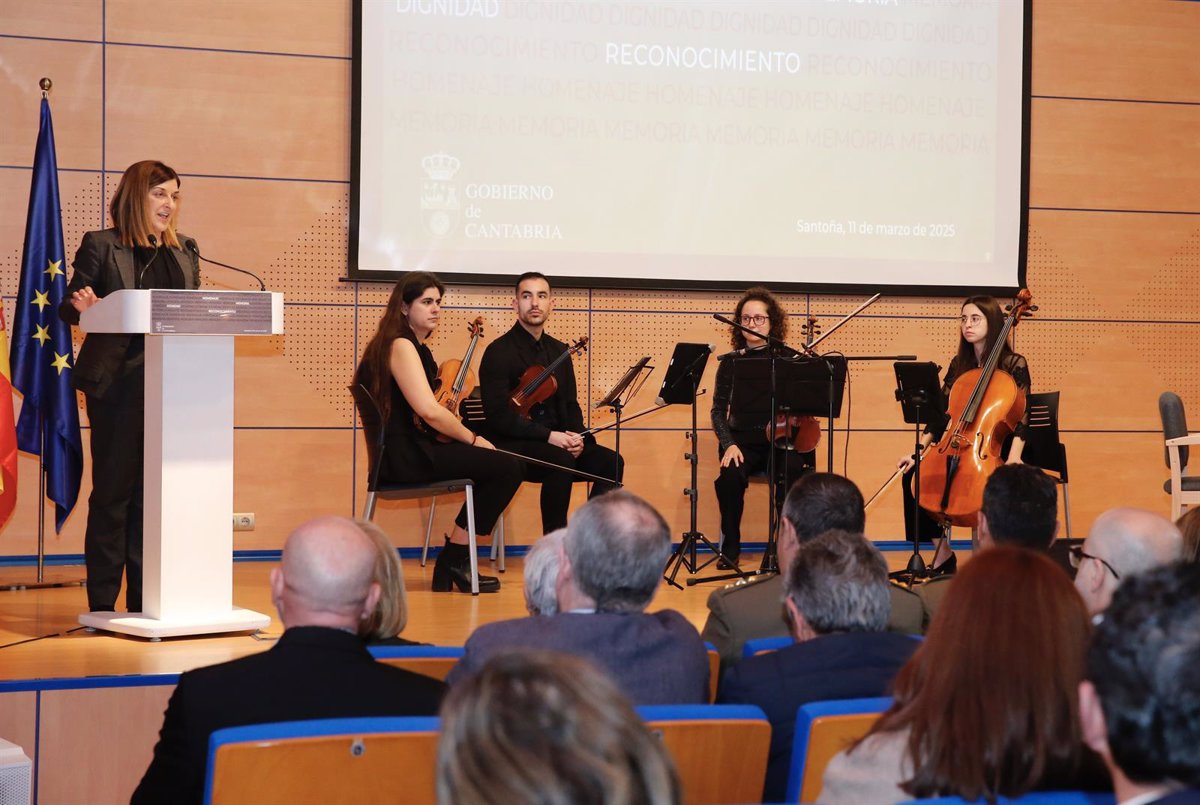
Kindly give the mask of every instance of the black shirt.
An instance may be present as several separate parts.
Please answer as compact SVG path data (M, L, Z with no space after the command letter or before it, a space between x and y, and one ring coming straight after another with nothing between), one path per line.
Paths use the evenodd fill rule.
M529 420L520 416L509 402L523 372L532 365L547 366L567 350L567 345L543 332L540 339L536 339L517 321L509 331L487 346L480 363L480 387L489 434L501 438L546 441L552 431L581 432L584 428L582 412L577 399L577 388L573 363L569 356L555 368L553 375L558 385L557 391L547 400L534 406Z

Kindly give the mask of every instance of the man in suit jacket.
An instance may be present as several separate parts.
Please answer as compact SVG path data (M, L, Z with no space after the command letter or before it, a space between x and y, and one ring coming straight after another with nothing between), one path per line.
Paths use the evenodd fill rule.
M798 545L785 580L786 596L784 600L795 644L779 651L748 658L727 672L717 698L719 702L756 704L765 711L773 727L763 801L782 801L785 796L797 708L811 701L881 696L888 693L893 677L919 644L915 638L886 631L889 606L887 563L877 549L863 535L835 529Z
M709 676L706 650L695 628L676 611L643 612L655 594L671 547L669 527L658 512L641 498L621 490L591 499L573 515L562 544L557 584L558 614L497 622L479 627L466 642L465 654L446 679L452 685L478 671L491 656L504 651L527 649L553 650L584 657L608 672L635 704L700 703L707 701Z
M280 566L271 571L271 595L286 630L276 645L266 652L183 673L170 700L152 760L131 801L131 805L201 803L203 796L209 737L213 731L230 726L322 718L415 715L436 715L445 686L436 680L376 662L357 633L359 624L373 612L381 591L373 579L377 549L352 520L328 516L304 524L288 537Z
M721 657L722 671L740 662L743 645L747 640L790 635L790 629L783 616L784 580L780 574L768 574L712 592L708 600L709 615L702 633L703 639L716 647ZM788 568L799 545L832 528L862 533L865 523L864 502L860 491L849 479L830 473L811 473L795 482L785 498L778 536L779 568ZM888 591L891 602L888 628L896 632L914 634L921 632L922 616L921 602L912 591L889 582Z
M1117 802L1154 803L1158 805L1194 805L1200 802L1200 565L1178 563L1136 574L1122 581L1095 630L1088 657L1086 679L1080 683L1080 718L1084 742L1101 756L1110 771Z
M1058 497L1056 482L1039 468L1024 464L1006 464L996 469L986 482L977 529L977 548L982 551L998 544L1007 544L1045 552L1049 551L1058 531ZM953 574L935 576L915 588L924 608L922 632L926 631L953 578Z

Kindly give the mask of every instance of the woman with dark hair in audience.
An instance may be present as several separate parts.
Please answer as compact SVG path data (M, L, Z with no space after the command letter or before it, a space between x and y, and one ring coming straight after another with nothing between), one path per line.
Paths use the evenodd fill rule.
M766 288L756 286L747 290L736 305L733 320L752 331L731 328L731 343L734 349L744 351L742 355L718 363L711 412L712 428L719 442L720 470L714 484L720 512L723 555L735 566L740 555L741 527L745 495L750 475L767 470L769 458L768 417L751 421L740 420L730 408L735 392L735 365L739 360L759 358L765 355L768 337L783 341L787 333L787 316L776 297ZM812 452L798 453L793 450L776 450L776 471L780 479L777 505L782 506L784 494L794 480L814 461Z
M581 658L549 652L514 652L495 656L478 673L453 687L442 705L437 767L437 793L439 805L490 805L494 803L521 803L525 805L676 805L682 800L676 770L660 739L651 734L630 703L607 676Z
M1002 331L1006 316L998 301L990 296L973 296L966 299L961 306L958 350L948 366L942 385L943 403L948 403L951 390L958 378L968 371L981 367L994 347ZM931 569L934 573L954 573L957 563L942 526L922 509L914 522L912 483L916 457L910 454L901 457L896 466L904 472L903 489L906 539L911 542L915 532L921 541L933 542L936 547ZM1010 375L1020 390L1028 397L1031 385L1028 363L1024 357L1013 350L1007 339L1003 344L996 368ZM1027 407L1025 416L1016 428L1008 445L1006 463L1020 463L1029 419ZM938 439L945 426L944 422L937 427L927 427L921 443L923 449Z
M466 427L457 416L438 403L432 390L438 367L426 342L438 324L445 287L435 275L425 272L409 272L397 282L377 330L365 349L354 379L367 388L380 408L385 432L385 449L382 480L403 483L470 477L475 482L474 501L476 532L487 536L524 479L518 460L496 452L492 444ZM433 591L471 590L466 507L464 503L435 565L432 581ZM479 592L497 592L500 586L497 577L479 575Z
M826 770L820 801L829 805L887 803L927 797L958 796L972 802L978 798L1019 797L1032 790L1108 790L1109 783L1098 758L1083 746L1078 710L1078 686L1083 676L1090 630L1087 610L1068 576L1043 553L1002 545L979 553L956 575L924 641L895 679L894 703L862 740L836 756Z
M1182 558L1183 562L1195 563L1200 562L1200 508L1194 507L1185 512L1175 523L1180 530L1183 538L1183 547Z

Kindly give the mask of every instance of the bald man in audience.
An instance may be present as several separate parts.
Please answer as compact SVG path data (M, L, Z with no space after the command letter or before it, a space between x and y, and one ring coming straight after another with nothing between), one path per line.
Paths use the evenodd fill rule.
M287 539L280 565L271 571L270 582L273 602L285 629L278 642L268 651L182 674L168 705L152 761L131 800L131 805L200 803L203 799L208 743L212 732L226 727L293 720L373 716L436 715L445 686L438 681L374 661L357 632L360 623L371 615L381 591L373 579L376 550L371 540L350 518L324 517L301 525Z
M1103 613L1120 583L1129 576L1180 560L1182 555L1182 534L1170 520L1151 512L1134 508L1115 508L1105 512L1096 519L1083 545L1071 549L1071 564L1076 567L1075 585L1093 616L1098 617Z

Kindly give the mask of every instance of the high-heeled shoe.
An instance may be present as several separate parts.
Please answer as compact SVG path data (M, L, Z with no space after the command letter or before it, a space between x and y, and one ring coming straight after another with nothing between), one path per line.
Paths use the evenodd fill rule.
M929 577L935 577L955 574L957 567L957 555L951 551L950 556L938 565L929 569Z
M447 539L435 562L431 585L432 592L449 592L455 586L462 592L471 592L470 554L468 546L451 542ZM494 593L499 591L500 583L497 577L479 574L479 593Z

